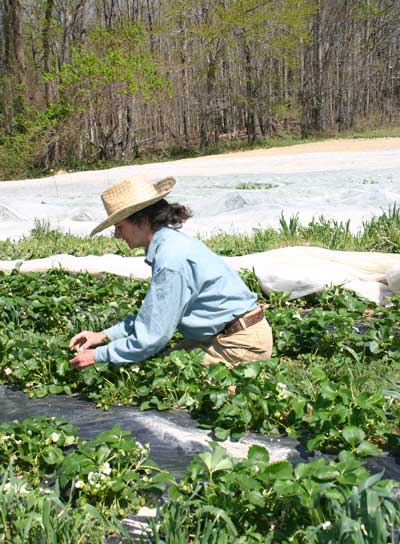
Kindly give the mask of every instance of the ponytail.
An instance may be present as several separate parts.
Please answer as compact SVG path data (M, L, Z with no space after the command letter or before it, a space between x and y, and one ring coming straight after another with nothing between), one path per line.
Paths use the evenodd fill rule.
M164 198L154 204L143 209L128 217L128 221L135 223L139 223L142 219L147 218L149 222L153 232L164 226L168 226L177 229L181 228L183 223L193 215L191 209L178 203L168 203Z

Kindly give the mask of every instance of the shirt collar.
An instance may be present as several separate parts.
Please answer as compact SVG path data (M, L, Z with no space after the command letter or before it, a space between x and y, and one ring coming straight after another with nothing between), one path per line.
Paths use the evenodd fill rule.
M164 226L154 233L151 241L147 249L145 260L146 264L147 264L151 266L153 263L155 255L163 237L163 231L166 231L165 230Z

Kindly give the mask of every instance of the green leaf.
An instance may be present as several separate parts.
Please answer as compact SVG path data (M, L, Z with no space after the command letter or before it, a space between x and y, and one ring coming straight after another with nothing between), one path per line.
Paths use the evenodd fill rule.
M248 490L245 492L245 496L250 503L256 506L260 507L264 507L265 505L265 500L260 492L256 490Z
M383 452L382 451L379 447L365 440L363 440L358 446L356 450L357 453L361 456L373 456L378 455Z
M230 370L223 364L217 364L215 365L211 365L207 367L207 373L209 378L217 382L222 382L228 379L229 377L232 381Z
M141 386L136 389L136 393L140 396L145 396L149 395L150 391L150 388L146 386Z
M233 464L232 460L228 457L226 452L223 448L218 445L214 443L212 444L213 450L212 452L206 452L198 455L199 457L207 468L210 473L217 471L224 470L230 470L233 468Z
M249 448L248 454L248 459L252 466L263 467L269 464L270 458L269 452L264 446L254 445Z
M64 387L65 386L52 384L52 385L49 386L48 389L50 393L56 395L64 392Z
M322 369L321 367L314 367L311 372L313 380L317 381L316 382L326 379L326 374Z
M156 402L157 409L160 411L164 411L169 409L170 407L171 409L171 404L168 402L164 402L159 400L159 401Z
M34 396L38 398L43 398L48 395L48 387L46 386L40 386L42 387L37 387L31 391L33 397Z
M367 507L368 514L370 517L375 516L378 512L380 515L380 498L378 493L371 489L368 489L366 493Z
M245 473L239 473L235 474L235 482L237 482L242 490L244 491L248 491L253 490L258 488L260 484L259 483L255 478L249 476Z
M313 477L319 480L326 481L334 480L340 475L340 471L339 471L332 466L328 465L324 465L316 467L315 467L312 473Z
M218 409L219 408L224 404L226 400L229 396L227 392L212 392L210 395L210 399L213 403L214 404L214 408ZM233 404L236 404L236 401L233 401Z
M343 499L343 493L342 491L335 487L328 487L330 488L325 489L322 494L327 498L330 500L333 500L341 502Z
M243 365L243 374L245 378L255 378L259 375L260 371L260 363L256 361L249 363Z
M312 463L298 463L294 469L294 473L296 478L297 479L311 478L317 469L325 467L325 465L322 458Z
M64 459L64 454L63 456L62 450L56 447L49 447L42 455L42 457L47 464L52 465L60 464L62 463Z
M70 386L68 385L64 385L63 390L66 395L70 396L72 395L72 391Z
M225 429L220 427L216 427L214 430L214 434L217 439L220 440L226 440L230 435L230 429Z
M152 482L156 484L166 484L171 485L176 483L175 479L172 474L167 471L163 471L159 472L152 477Z
M381 473L374 474L365 479L364 481L360 483L358 487L358 491L360 494L364 491L374 486L381 479L383 475L383 471L379 472Z
M311 451L315 450L317 447L325 441L325 436L322 434L317 434L317 435L307 441L307 449Z
M111 488L114 493L119 492L120 492L125 488L126 484L123 480L113 480L111 484Z
M370 399L371 395L366 392L364 392L357 396L356 401L357 404L360 408L369 410L371 407Z
M297 418L301 418L303 415L305 406L307 401L305 398L296 397L291 400L291 406L295 413L296 417Z
M369 350L370 350L372 354L374 354L378 353L380 348L379 349L379 344L376 340L372 341L368 344Z
M173 501L177 501L182 495L179 486L175 485L172 485L168 490L168 494L169 498Z
M273 488L275 492L279 495L286 496L297 495L299 491L298 483L290 480L276 480L273 485Z
M359 444L363 441L365 437L365 433L364 432L361 428L353 426L348 426L343 429L342 434L342 435L346 442L352 446L355 446Z
M321 385L321 394L324 398L329 400L334 401L337 395L337 389L334 389L330 383L326 382Z
M293 472L292 465L287 461L278 461L268 465L262 472L271 479L282 479L289 480L293 478Z

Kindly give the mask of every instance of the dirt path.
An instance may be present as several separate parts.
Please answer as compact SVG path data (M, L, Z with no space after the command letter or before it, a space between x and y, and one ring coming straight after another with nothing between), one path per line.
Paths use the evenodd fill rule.
M365 151L371 149L400 149L400 137L389 137L387 138L343 139L333 139L317 142L307 143L283 147L262 148L251 150L234 152L223 154L235 157L256 156L260 157L265 156L271 156L290 155L308 153L346 152L361 151ZM204 159L215 157L221 157L221 155L211 155L201 158Z

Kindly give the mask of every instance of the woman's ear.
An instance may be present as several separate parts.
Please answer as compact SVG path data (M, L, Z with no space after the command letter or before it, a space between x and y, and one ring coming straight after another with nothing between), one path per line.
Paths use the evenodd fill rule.
M149 219L146 215L143 215L139 216L136 222L135 222L137 226L141 229L145 229L152 226L151 225Z

